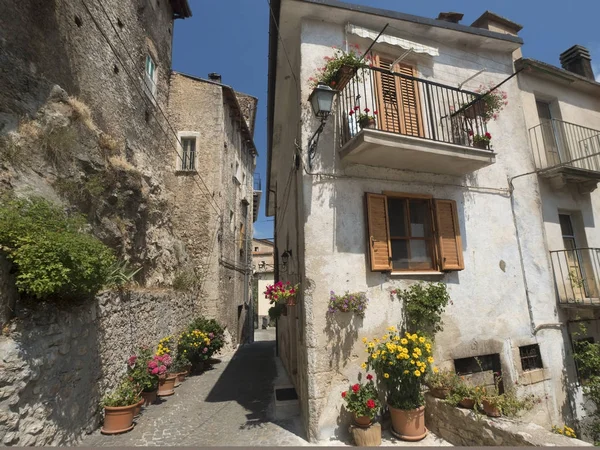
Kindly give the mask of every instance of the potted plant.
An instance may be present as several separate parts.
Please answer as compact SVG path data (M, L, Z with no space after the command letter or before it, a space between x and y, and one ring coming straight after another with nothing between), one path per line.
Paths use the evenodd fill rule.
M353 420L356 425L360 427L368 427L379 410L380 404L378 397L378 393L373 381L373 376L368 373L366 377L368 381L366 384L358 383L354 384L346 391L341 394L346 403L346 409L353 414Z
M296 294L300 284L293 285L288 281L284 283L280 281L272 285L268 285L264 293L265 297L270 300L270 303L273 304L281 303L288 306L296 306Z
M433 368L433 371L429 373L426 377L425 383L428 387L431 395L437 398L446 399L452 390L456 385L458 381L458 377L454 372L447 370L440 371L438 368Z
M365 293L349 293L348 291L343 295L336 295L334 291L330 291L330 298L328 308L328 314L332 314L336 312L352 312L361 317L365 317L364 316L369 299L368 301Z
M377 111L372 112L375 115L370 115L370 108L364 108L363 113L361 113L357 116L357 120L359 124L362 129L368 128L372 129L376 128L376 119ZM354 113L352 110L349 115L353 115ZM359 107L355 107L355 110Z
M150 349L146 347L138 349L137 353L129 357L127 363L129 380L136 385L140 389L143 402L142 405L148 405L156 401L158 384L158 375L152 374L152 368L148 366L151 360L152 362L152 353ZM141 406L139 408L141 411Z
M317 74L309 79L313 88L322 83L334 89L341 91L348 83L356 73L357 69L368 67L367 63L371 58L367 55L364 59L361 59L360 48L358 45L350 45L348 51L346 51L333 47L334 51L334 56L324 56L325 64L317 70Z
M163 355L155 355L149 363L148 365L153 375L158 375L159 382L157 396L168 396L174 394L174 387L176 376L167 372L172 363L172 358L167 354Z
M211 339L208 334L197 329L195 329L181 334L178 341L178 353L187 360L188 360L191 365L192 370L197 373L203 372L205 363L211 355Z
M454 406L457 406L468 409L474 409L476 401L475 400L476 394L475 389L465 382L464 377L459 377L454 385L451 389L449 394L446 399L446 402Z
M473 142L473 146L477 148L484 149L489 149L489 145L492 137L490 133L488 132L482 135L478 134L474 134L472 130L469 130L469 135L471 138Z
M188 369L190 362L184 354L178 354L172 364L167 373L172 373L176 375L175 387L178 387L185 379Z
M137 386L127 379L124 379L114 391L104 397L101 404L104 408L104 422L101 431L104 434L116 434L129 431L134 427L133 422L136 406L140 400L139 390Z
M503 396L495 392L493 393L488 393L484 391L484 393L481 399L481 405L483 410L487 416L494 417L500 417L502 414L502 410L501 408L503 400Z
M481 96L479 99L470 106L464 110L465 116L470 119L473 119L478 116L482 117L483 121L486 123L493 119L493 120L497 120L499 113L504 107L508 105L508 97L505 91L498 89L494 89L494 85L492 84L487 86L481 85L477 90L476 88L475 93ZM467 105L461 105L461 108L465 106Z
M408 333L400 334L395 327L390 327L385 335L380 339L375 339L370 342L365 342L368 355L366 366L375 370L379 379L383 381L386 390L387 402L392 421L392 433L397 437L404 440L415 441L423 439L427 434L424 421L424 397L422 391L425 374L429 371L434 360L432 356L432 346L429 340L423 336Z

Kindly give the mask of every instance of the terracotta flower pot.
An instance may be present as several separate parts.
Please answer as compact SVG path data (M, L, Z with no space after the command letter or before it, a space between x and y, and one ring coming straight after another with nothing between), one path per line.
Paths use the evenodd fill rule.
M145 401L143 397L142 397L138 403L136 405L134 412L134 417L136 417L140 414Z
M155 390L148 392L142 391L141 395L144 401L144 406L147 406L154 403L156 401L157 397L157 391L155 388Z
M475 401L472 399L468 398L464 398L459 402L459 406L463 408L469 409L473 409L475 404Z
M367 427L371 425L372 420L370 417L366 416L358 416L354 413L354 422L357 426L366 428Z
M159 396L169 396L174 394L174 389L176 378L177 378L175 374L167 374L163 379L159 379L158 393L156 394Z
M184 381L185 381L187 375L187 371L185 371L177 374L177 380L179 383L180 384ZM178 385L177 383L176 386Z
M434 397L441 399L446 399L450 393L450 389L446 388L429 388L429 393Z
M424 406L413 410L403 410L394 408L388 405L390 412L392 424L392 434L400 439L407 441L417 441L422 440L426 436L428 432L425 426Z
M345 65L339 68L334 81L330 87L336 90L341 91L349 82L354 76L357 70L351 66Z
M483 409L487 416L494 417L501 417L501 413L500 409L496 406L491 404L488 400L482 400L482 403Z
M371 129L375 129L376 127L376 123L375 119L364 119L359 122L360 127L363 129L367 128Z
M106 434L114 434L123 433L131 430L134 426L133 424L134 414L137 404L121 407L104 407L104 421L103 426L101 429L101 433Z

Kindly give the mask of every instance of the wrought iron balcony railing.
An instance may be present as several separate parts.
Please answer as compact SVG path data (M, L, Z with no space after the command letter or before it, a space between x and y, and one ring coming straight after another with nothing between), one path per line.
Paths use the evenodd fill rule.
M567 250L551 251L551 259L557 290L558 300L561 305L570 306L600 306L600 248L576 248Z
M486 111L485 105L479 94L471 92L378 67L371 67L358 70L341 91L337 111L340 130L341 146L343 146L359 133L363 127L373 128L377 130L414 137L464 146L484 148L488 145L474 145L473 135L484 135L487 131L484 118ZM370 124L360 124L359 114L366 114L376 117Z
M600 131L555 119L544 121L529 130L535 160L536 168L542 170L562 165L578 169L600 172Z
M254 174L253 186L253 190L256 191L261 191L262 189L262 185L261 178L259 174Z

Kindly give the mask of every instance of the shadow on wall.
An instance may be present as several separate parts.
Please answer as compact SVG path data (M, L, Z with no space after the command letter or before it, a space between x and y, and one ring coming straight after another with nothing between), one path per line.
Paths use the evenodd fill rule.
M359 330L362 326L363 319L351 312L335 312L333 313L327 313L325 331L329 342L327 352L331 356L330 369L338 371L350 362L353 348L358 339Z

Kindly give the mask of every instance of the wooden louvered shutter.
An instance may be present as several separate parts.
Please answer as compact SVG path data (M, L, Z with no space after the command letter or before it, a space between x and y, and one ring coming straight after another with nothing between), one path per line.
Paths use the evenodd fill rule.
M375 72L376 88L377 92L378 114L379 129L383 131L387 131L395 133L401 133L399 96L400 86L396 76L376 71ZM393 60L382 57L378 55L374 55L373 62L375 66L384 69L390 70Z
M436 223L436 232L437 236L440 270L451 271L464 270L464 265L462 247L462 243L458 219L456 202L453 200L434 200Z
M423 128L419 92L417 82L415 81L400 77L395 77L398 79L400 88L399 92L401 119L402 133L407 135L423 137ZM398 64L394 67L394 71L403 75L415 77L416 75L413 67L405 64Z
M389 229L387 203L386 195L366 193L368 227L369 239L368 245L370 254L371 271L387 271L392 269L391 258L391 246L389 236Z

